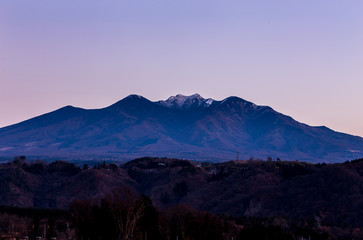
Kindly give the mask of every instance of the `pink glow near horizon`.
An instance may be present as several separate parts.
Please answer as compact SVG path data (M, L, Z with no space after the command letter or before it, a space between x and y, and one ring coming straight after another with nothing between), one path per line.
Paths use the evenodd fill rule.
M268 105L279 111L309 125L325 125L337 131L363 136L363 96L360 92L363 88L363 2L356 1L257 1L87 1L3 0L0 4L0 128L56 109L65 105L72 105L87 108L98 108L107 106L132 93L140 94L151 100L160 100L179 93L186 95L198 93L207 98L221 99L234 95L261 105Z

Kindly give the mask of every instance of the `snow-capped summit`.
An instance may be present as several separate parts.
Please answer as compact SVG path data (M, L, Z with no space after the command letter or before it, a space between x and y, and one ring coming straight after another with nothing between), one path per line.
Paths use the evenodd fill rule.
M212 98L205 99L198 94L194 94L189 96L181 95L183 94L177 94L179 95L169 97L167 100L157 102L160 104L166 106L170 108L176 108L189 109L193 107L198 107L202 106L207 107L211 105L214 101Z

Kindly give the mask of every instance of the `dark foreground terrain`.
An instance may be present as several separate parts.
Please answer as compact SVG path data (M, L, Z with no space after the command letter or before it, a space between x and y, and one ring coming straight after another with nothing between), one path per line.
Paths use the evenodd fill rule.
M21 232L30 236L41 235L52 237L41 230L34 230L34 226L44 229L53 224L53 230L59 238L76 237L82 239L177 239L215 239L272 239L321 239L362 239L363 213L363 159L339 164L312 164L300 162L266 161L257 160L233 161L219 164L201 163L175 159L143 158L134 160L122 165L102 163L94 166L79 166L63 161L48 163L40 161L30 163L20 157L13 162L0 165L0 205L17 207L16 208L2 207L0 213L0 232ZM64 209L61 214L48 213L38 216L31 211L42 211L38 208Z

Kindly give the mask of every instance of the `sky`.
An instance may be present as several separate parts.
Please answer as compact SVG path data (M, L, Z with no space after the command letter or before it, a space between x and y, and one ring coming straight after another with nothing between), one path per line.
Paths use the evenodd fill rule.
M74 0L51 1L47 0L0 0L0 127L7 126L68 105L86 108L100 108L105 107L131 94L139 94L153 101L164 99L177 94L189 95L198 93L204 97L220 100L230 96L237 96L260 105L266 105L301 122L314 126L326 126L340 132L363 136L363 17L363 1L319 0L255 0L251 1L207 0L120 0L114 1Z

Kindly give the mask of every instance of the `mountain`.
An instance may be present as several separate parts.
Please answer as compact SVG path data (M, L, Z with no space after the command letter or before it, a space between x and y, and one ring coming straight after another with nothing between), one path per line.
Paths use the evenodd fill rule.
M179 94L178 95L169 97L166 101L159 101L158 103L162 105L170 108L185 109L189 109L195 107L202 107L200 106L208 107L216 100L210 99L212 98L206 99L202 98L199 94L195 94L190 96L186 96Z
M141 96L131 95L110 106L100 109L85 109L67 106L52 112L0 129L0 157L8 157L16 155L34 156L44 158L83 159L109 159L128 160L144 156L175 157L206 161L224 161L235 159L238 150L240 159L259 158L265 159L269 157L291 160L299 160L315 162L340 162L363 156L363 138L337 132L325 127L312 127L296 121L292 118L277 112L267 106L259 106L238 97L229 97L221 101L203 98L197 94L190 96L177 95L171 97L164 101L153 102Z

